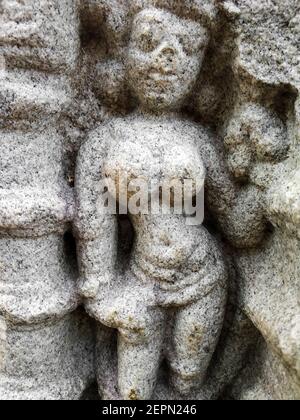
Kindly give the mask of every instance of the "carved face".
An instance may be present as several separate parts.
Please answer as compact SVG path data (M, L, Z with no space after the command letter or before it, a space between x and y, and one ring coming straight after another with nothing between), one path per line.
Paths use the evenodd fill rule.
M173 110L179 107L190 92L195 83L201 67L208 40L208 32L204 27L197 23L180 18L166 11L154 9L147 9L138 14L134 20L128 55L127 68L130 85L143 106L150 109L159 110Z

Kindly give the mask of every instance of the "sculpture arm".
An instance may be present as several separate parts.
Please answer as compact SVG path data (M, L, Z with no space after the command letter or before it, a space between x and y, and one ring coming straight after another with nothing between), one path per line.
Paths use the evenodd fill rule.
M78 156L77 163L75 183L76 207L76 215L74 223L74 229L77 240L77 250L79 265L81 283L80 288L83 295L90 298L95 297L99 289L101 283L108 284L115 271L117 248L117 221L115 215L108 214L105 210L103 196L105 192L104 189L102 168L107 148L107 142L110 138L110 133L108 127L103 127L91 133L87 140L82 146Z
M264 215L264 211L263 196L257 187L251 185L243 186L237 186L234 182L228 170L224 152L221 145L209 138L201 146L201 154L206 164L206 204L208 208L217 221L221 229L227 238L235 247L239 248L256 247L261 241L265 232L266 222Z

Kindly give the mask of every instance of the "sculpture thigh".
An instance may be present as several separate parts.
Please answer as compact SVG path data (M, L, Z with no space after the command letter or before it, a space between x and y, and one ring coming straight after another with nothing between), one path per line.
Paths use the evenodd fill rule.
M201 386L203 383L212 357L218 342L224 319L225 308L227 296L227 292L223 285L217 285L208 295L193 303L176 311L170 341L168 355L168 359L171 371L171 381L175 389L182 395L188 394L193 388Z
M154 391L161 361L163 354L163 347L165 334L166 316L165 311L160 308L148 308L149 316L145 333L146 339L141 341L129 341L125 335L119 332L118 339L118 379L119 391L122 398L128 400L147 400L151 399Z

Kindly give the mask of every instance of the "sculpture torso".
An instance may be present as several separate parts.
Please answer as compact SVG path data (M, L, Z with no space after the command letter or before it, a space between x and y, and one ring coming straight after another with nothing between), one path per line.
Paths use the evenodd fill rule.
M174 125L174 119L162 118L158 123L157 118L142 118L138 115L113 123L111 131L112 138L103 165L103 172L105 176L111 178L116 184L120 182L123 188L124 183L141 178L150 186L151 182L157 182L190 179L195 184L204 177L205 168L197 146L197 139L199 132L192 123L179 120ZM181 267L201 241L200 228L187 226L184 215L140 214L138 215L130 215L136 235L134 251L134 257L155 276L158 268L168 270L167 277L173 276L173 271ZM195 195L196 189L194 192L190 191L191 195Z
M106 177L110 177L118 183L119 177L123 179L127 176L128 181L139 178L141 178L148 182L155 181L161 182L165 180L180 179L190 179L194 181L203 177L205 172L204 165L197 147L197 134L199 134L191 123L181 120L175 121L172 119L162 119L159 121L155 118L146 118L135 116L121 120L119 119L112 123L110 145L108 149L103 167L103 171Z

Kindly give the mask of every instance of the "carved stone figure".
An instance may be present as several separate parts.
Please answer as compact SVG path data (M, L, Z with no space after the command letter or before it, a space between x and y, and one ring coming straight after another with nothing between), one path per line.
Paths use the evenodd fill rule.
M170 384L180 395L186 396L203 385L210 362L218 341L223 323L227 292L227 276L224 258L216 241L204 226L187 226L185 215L129 214L135 235L129 266L123 272L118 268L117 253L118 238L117 227L117 216L105 214L104 205L101 195L105 194L102 181L109 177L117 186L141 177L149 182L155 180L189 179L195 181L205 175L206 201L211 214L215 216L230 239L238 246L254 246L261 240L265 225L258 198L253 188L237 188L229 176L217 137L208 130L185 118L179 111L195 84L202 65L209 39L210 15L201 8L193 18L180 7L171 7L169 2L162 2L162 7L148 7L138 2L131 9L133 19L126 57L127 81L139 104L132 114L124 118L113 118L90 133L79 154L75 181L77 205L76 231L80 269L80 288L87 312L103 325L118 330L118 390L122 399L150 399L153 395L161 361L166 360L170 370Z
M240 400L297 400L300 396L300 158L300 0L0 0L0 399L69 399Z

